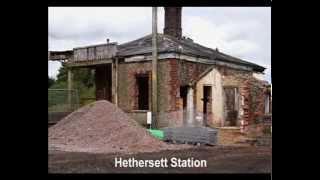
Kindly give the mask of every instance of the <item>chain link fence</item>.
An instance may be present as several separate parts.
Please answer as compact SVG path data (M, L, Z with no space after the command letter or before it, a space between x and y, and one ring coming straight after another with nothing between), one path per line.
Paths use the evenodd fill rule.
M73 89L74 90L62 89L48 89L48 126L54 125L55 124L61 119L66 116L70 113L79 108L79 95L77 90Z

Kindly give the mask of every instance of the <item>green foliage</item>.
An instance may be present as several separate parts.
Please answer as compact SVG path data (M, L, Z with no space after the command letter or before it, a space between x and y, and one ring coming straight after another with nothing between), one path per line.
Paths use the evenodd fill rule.
M72 70L73 74L73 89L76 89L78 92L81 106L93 101L88 101L88 98L95 98L95 91L94 74L92 70L88 68L78 68ZM67 89L68 87L67 81L68 79L68 70L66 66L62 65L57 76L57 80L48 88L53 89ZM63 97L56 97L59 98L65 98Z
M73 74L73 82L75 82L75 84L80 83L84 85L84 86L89 88L94 86L94 74L93 74L91 69L87 68L78 68L80 69L76 69L72 70ZM67 82L68 76L68 71L66 66L62 65L62 66L59 70L59 72L57 76L57 82Z
M48 88L49 88L55 83L55 79L51 78L48 76Z
M57 81L48 89L67 89L67 82L65 81Z

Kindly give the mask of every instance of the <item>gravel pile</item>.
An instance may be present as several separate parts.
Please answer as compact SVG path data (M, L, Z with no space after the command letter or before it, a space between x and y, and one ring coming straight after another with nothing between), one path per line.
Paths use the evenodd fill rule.
M178 145L168 144L151 136L147 130L140 126L135 120L131 119L128 115L111 103L105 100L101 100L87 105L72 113L60 121L55 125L49 128L49 134L48 138L49 142L49 150L56 150L78 152L103 153L124 153L129 154L141 152L154 152L164 150L168 150L179 149L189 147L186 145Z

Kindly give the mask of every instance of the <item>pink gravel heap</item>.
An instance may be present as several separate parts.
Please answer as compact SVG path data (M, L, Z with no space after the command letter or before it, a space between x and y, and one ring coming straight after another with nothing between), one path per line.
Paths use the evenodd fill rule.
M151 136L148 131L139 125L136 121L132 119L120 109L108 101L102 100L87 105L72 113L60 121L55 125L49 128L49 149L61 150L62 151L82 152L99 153L125 153L152 152L164 150L185 148L185 145L170 145Z

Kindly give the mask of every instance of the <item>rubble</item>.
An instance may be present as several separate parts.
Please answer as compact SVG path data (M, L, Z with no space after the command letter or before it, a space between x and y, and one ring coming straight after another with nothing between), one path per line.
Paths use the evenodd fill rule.
M55 125L49 128L49 150L55 150L77 152L104 153L125 153L129 154L141 152L154 152L164 150L171 150L189 147L188 145L176 145L168 144L151 136L148 131L139 125L136 121L132 119L120 109L108 101L102 100L87 105L70 114Z

